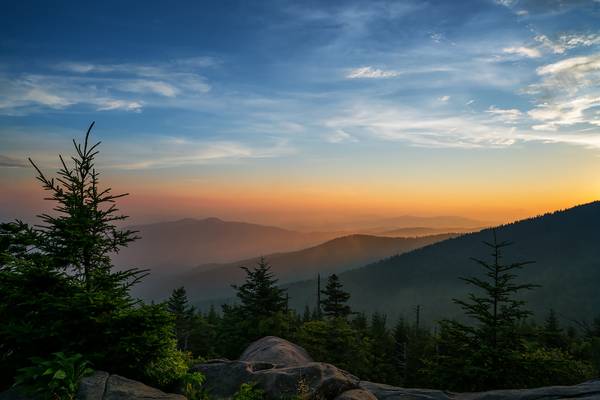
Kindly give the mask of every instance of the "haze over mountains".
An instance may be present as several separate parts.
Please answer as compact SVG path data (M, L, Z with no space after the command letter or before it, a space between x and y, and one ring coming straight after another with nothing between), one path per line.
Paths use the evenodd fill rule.
M265 256L277 278L283 283L316 277L317 273L326 274L337 273L361 266L380 259L411 250L455 236L453 233L415 238L394 238L365 235L351 235L338 238L310 248L292 252L271 254ZM173 287L185 286L191 301L197 301L233 295L231 284L242 284L246 274L240 267L253 267L258 263L260 256L232 263L203 265L179 275L173 275L154 280L149 276L149 282L142 287L138 293L147 298L161 299L167 297Z
M241 222L224 221L217 218L210 218L199 220L189 218L176 221L134 226L130 228L138 231L142 239L131 244L114 257L114 261L117 266L124 267L132 266L150 268L155 274L176 273L202 264L231 262L259 255L297 250L318 244L337 236L337 233L329 232L304 233L275 227Z
M504 263L533 259L536 263L520 271L518 281L535 283L543 286L526 294L523 298L540 319L553 307L564 322L569 319L585 319L595 315L600 306L600 292L598 285L600 278L600 202L595 202L502 226L497 229L498 239L516 242L506 249ZM360 268L342 273L339 277L352 296L350 303L354 310L370 312L386 312L392 319L401 316L413 318L415 305L421 305L421 319L430 322L443 318L461 317L458 308L452 303L451 298L463 298L472 289L457 278L468 276L482 276L482 268L469 257L489 259L489 250L481 242L492 240L492 231L487 229L480 232L468 234L437 243ZM311 280L287 285L291 306L301 310L305 305L314 306L316 281Z

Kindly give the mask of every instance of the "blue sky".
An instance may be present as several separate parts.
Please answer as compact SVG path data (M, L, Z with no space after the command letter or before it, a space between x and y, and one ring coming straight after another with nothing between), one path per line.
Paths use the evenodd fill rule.
M439 184L447 173L448 188L477 187L486 168L473 167L485 162L491 168L522 169L528 162L540 165L540 169L524 175L536 184L579 174L571 165L586 171L597 165L600 148L600 1L483 0L479 1L352 1L86 2L16 2L4 5L0 22L0 168L0 185L15 185L32 174L21 167L25 156L32 156L45 166L54 166L57 152L67 151L70 138L79 136L92 119L97 122L97 136L105 142L104 166L118 176L197 178L210 187L266 180L276 185L347 185L355 187L376 175L381 186L403 181L411 188ZM553 177L543 175L550 156L562 167ZM506 183L506 189L526 185L517 179Z

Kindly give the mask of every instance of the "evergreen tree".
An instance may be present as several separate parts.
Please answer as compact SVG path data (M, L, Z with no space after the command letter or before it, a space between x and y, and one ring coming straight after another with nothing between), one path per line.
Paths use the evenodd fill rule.
M174 330L179 349L186 351L188 350L188 343L195 315L195 309L189 305L185 288L183 286L173 290L171 295L167 302L167 310L174 316L175 322Z
M509 385L518 365L520 353L523 348L523 336L518 323L532 314L524 308L525 302L516 298L521 291L534 289L537 285L515 283L516 272L532 262L528 261L505 264L503 260L503 250L512 244L506 241L498 242L497 233L493 230L493 242L483 242L491 250L492 262L472 258L484 270L485 278L472 277L460 279L480 290L480 293L470 293L467 300L452 300L462 308L466 315L475 321L475 326L465 325L456 321L442 321L442 349L447 352L439 357L449 374L465 374L461 377L455 376L448 379L456 384L466 384L461 389L474 390L496 388ZM457 366L458 359L462 362L463 366Z
M47 199L58 203L54 208L56 215L41 214L42 226L35 231L38 236L37 247L50 257L55 267L66 270L80 279L87 289L102 283L112 267L110 253L118 253L120 249L138 238L134 231L118 228L114 223L128 218L119 213L115 201L129 194L112 195L110 188L100 189L99 184L99 174L95 168L95 160L100 142L90 145L89 138L94 122L87 130L83 144L72 141L77 155L71 158L71 165L60 156L61 167L56 178L48 178L30 158L29 160L37 172L37 179L41 182L44 189L50 193ZM141 277L141 272L136 270L128 270L123 275L137 282Z
M554 348L565 349L567 346L567 340L564 334L563 330L560 326L559 322L554 309L550 309L549 313L545 321L543 328L542 336L544 345L549 348Z
M342 290L343 286L336 274L331 274L328 279L327 284L325 289L320 292L325 296L321 301L323 312L325 316L333 318L347 318L352 312L350 307L346 304L350 298L350 294Z
M285 312L287 305L287 301L285 291L276 286L277 280L272 274L270 265L262 256L256 267L252 269L245 267L241 267L247 274L245 282L241 286L231 285L237 291L236 296L241 300L241 307L243 312L247 318L254 319L264 317L269 317L279 312Z

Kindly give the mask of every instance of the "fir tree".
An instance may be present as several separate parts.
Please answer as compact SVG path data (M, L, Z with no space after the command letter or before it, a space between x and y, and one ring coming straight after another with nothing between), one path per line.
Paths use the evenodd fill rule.
M178 344L178 348L182 350L188 350L188 343L189 339L195 312L194 313L194 308L189 305L185 288L183 286L173 290L171 295L167 302L167 310L174 316L175 322L175 334Z
M56 215L44 214L39 215L43 223L36 231L38 237L37 248L50 256L56 268L61 268L78 277L85 285L88 290L110 273L111 265L110 254L119 252L122 247L137 239L134 231L116 228L115 222L125 220L127 216L120 214L115 204L116 200L128 195L127 193L115 195L111 194L111 188L100 189L99 184L99 174L95 168L95 160L100 142L90 145L89 138L94 122L87 130L83 144L72 141L77 154L68 163L63 157L59 156L61 164L57 178L48 178L32 160L28 159L38 173L37 178L49 194L46 199L58 203L54 208ZM136 281L142 278L138 270L129 270L125 274Z
M352 312L350 307L346 304L350 298L350 294L342 290L343 286L336 274L333 274L329 276L325 290L320 291L325 296L321 301L323 312L327 317L336 318L347 318Z
M533 313L524 308L525 302L516 298L520 292L533 289L538 285L514 283L517 276L515 272L532 263L531 261L517 262L507 264L503 263L503 250L513 243L505 241L498 242L496 230L493 230L493 242L483 242L491 251L492 262L489 262L475 258L471 259L483 268L485 275L484 279L476 277L460 278L467 283L479 289L480 293L470 293L467 300L454 299L453 301L462 308L466 315L475 321L475 326L465 325L456 321L443 320L441 340L442 355L446 351L445 361L449 374L462 373L462 377L454 377L449 379L460 385L463 381L469 390L486 389L506 386L518 363L519 353L523 348L523 337L518 323ZM456 366L457 359L461 359L462 366Z
M244 314L249 318L269 317L279 312L285 312L287 303L285 291L276 286L278 280L272 274L270 266L263 256L258 263L257 267L250 269L246 267L241 267L247 274L245 282L241 286L231 285L237 291L236 295L241 300L241 308Z
M554 309L550 309L549 313L544 323L542 336L544 345L549 348L557 348L562 349L566 348L567 342L563 330L560 326L559 322Z

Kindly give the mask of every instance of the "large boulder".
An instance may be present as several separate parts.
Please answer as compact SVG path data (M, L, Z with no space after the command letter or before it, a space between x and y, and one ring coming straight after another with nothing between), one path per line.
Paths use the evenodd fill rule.
M77 400L136 400L140 399L151 400L187 400L184 396L176 394L168 394L139 382L116 375L109 375L107 372L97 371L94 374L83 379L80 385L77 396Z
M90 376L83 378L78 389L76 400L182 400L186 400L185 396L177 394L168 394L139 382L116 375L111 375L106 372L100 371L96 371ZM0 393L0 400L34 400L31 396L24 395L13 389L5 392Z
M341 394L337 396L334 400L377 400L373 393L367 390L363 389L352 389Z
M309 354L303 348L288 341L274 336L268 336L251 343L240 357L239 361L256 362L264 362L286 367L303 365L313 361Z
M350 374L327 363L310 362L300 366L286 366L258 361L229 361L219 360L194 366L191 370L201 372L206 376L205 387L211 399L220 399L231 398L243 383L256 383L260 389L264 390L267 399L275 399L290 398L300 394L308 398L333 399L346 391L358 388L358 379Z

